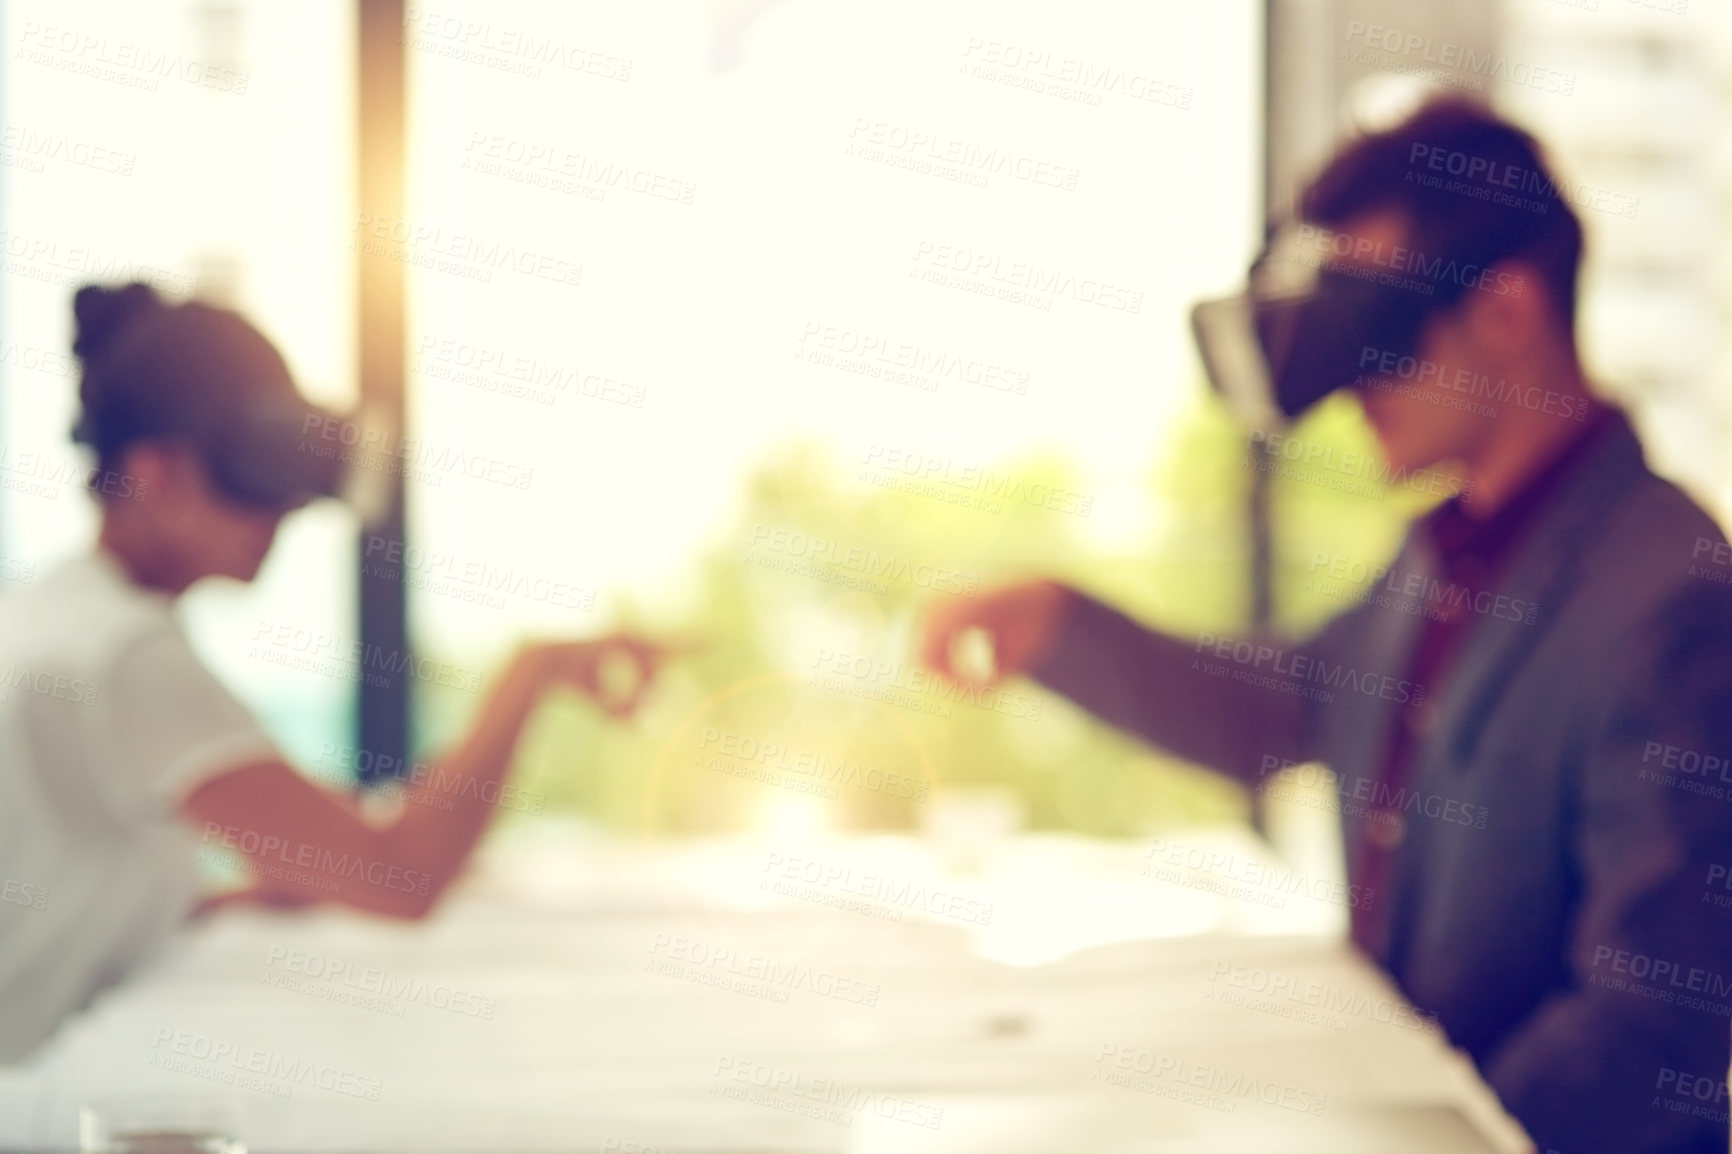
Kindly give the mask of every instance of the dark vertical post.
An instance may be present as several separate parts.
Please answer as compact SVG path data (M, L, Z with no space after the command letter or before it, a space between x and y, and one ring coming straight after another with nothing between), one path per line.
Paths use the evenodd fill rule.
M1270 451L1264 438L1255 439L1246 458L1253 462L1246 509L1250 556L1250 593L1249 616L1252 632L1262 634L1273 626L1272 570L1273 566L1272 529L1270 518ZM1278 121L1276 68L1279 0L1264 0L1262 56L1263 110L1261 133L1262 234L1265 242L1272 233L1278 195L1275 134ZM1255 831L1268 835L1266 802L1260 789L1252 789L1250 797L1250 821Z
M1248 529L1250 541L1250 622L1254 632L1264 632L1273 625L1272 571L1273 567L1272 532L1269 515L1269 451L1264 439L1257 439L1252 447L1253 468L1248 501ZM1276 38L1279 32L1278 0L1265 0L1262 53L1263 107L1261 142L1263 238L1271 235L1278 197L1275 135L1278 123L1276 62L1278 53Z
M358 254L359 376L362 414L395 441L406 429L405 349L406 345L405 268L389 241L374 247L366 243L369 221L400 222L404 219L406 92L404 0L358 0L358 211L355 250ZM358 694L358 748L369 752L364 784L407 764L410 744L410 680L400 656L409 654L406 590L400 566L368 566L367 538L403 542L405 533L404 480L401 471L386 470L378 516L363 527L359 551L359 634L363 649Z

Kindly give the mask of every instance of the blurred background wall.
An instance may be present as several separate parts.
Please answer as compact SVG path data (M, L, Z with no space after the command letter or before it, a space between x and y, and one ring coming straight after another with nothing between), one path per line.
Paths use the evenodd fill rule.
M395 459L408 495L404 550L335 505L297 514L256 587L199 589L186 606L197 644L312 774L348 782L381 759L356 743L356 586L362 573L405 584L412 644L439 672L409 680L416 750L433 749L477 704L473 687L524 634L588 634L623 624L700 640L636 728L603 722L574 702L548 708L524 751L526 784L546 807L629 831L914 824L933 789L991 785L1032 825L1119 834L1247 814L1239 792L1117 736L1028 685L972 700L921 679L907 645L923 603L1033 573L1057 573L1168 627L1232 631L1252 612L1246 440L1205 390L1185 324L1190 300L1233 290L1274 212L1344 133L1397 118L1431 91L1488 97L1550 142L1590 236L1582 335L1596 380L1636 412L1659 464L1722 514L1727 507L1728 14L1699 0L1270 1L839 6L792 0L671 0L640 4L458 3L407 9L407 185L400 218L383 219L356 198L356 13L348 2L9 0L0 84L0 578L16 584L89 543L94 523L67 434L75 404L69 303L77 283L139 278L241 307L281 344L308 392L340 407L357 401L358 250L401 263L407 286L408 419ZM1269 480L1271 590L1276 621L1301 633L1342 608L1306 588L1297 539L1372 560L1391 551L1420 498L1359 479L1290 470ZM764 778L775 766L750 745L841 767L825 792ZM1372 443L1349 403L1312 416L1303 435L1362 450ZM886 790L851 765L922 785Z

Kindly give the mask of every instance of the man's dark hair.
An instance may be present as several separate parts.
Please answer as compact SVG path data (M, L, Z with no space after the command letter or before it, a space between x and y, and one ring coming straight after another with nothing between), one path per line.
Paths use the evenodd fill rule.
M1307 221L1337 229L1363 214L1394 208L1406 218L1408 247L1429 259L1438 258L1486 267L1508 258L1519 258L1536 269L1567 330L1573 328L1583 237L1580 222L1533 137L1474 101L1451 98L1428 104L1400 125L1353 140L1327 165L1300 197L1299 215Z

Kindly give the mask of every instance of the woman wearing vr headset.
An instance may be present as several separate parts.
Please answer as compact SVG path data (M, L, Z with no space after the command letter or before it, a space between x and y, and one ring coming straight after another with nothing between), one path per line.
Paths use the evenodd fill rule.
M517 738L544 690L572 687L618 716L630 715L663 653L658 647L630 637L524 646L490 688L468 733L436 762L450 807L412 806L387 825L365 819L351 796L323 788L293 770L262 727L197 659L171 610L178 595L207 577L253 580L285 514L340 487L342 466L301 441L306 430L331 418L302 399L278 350L238 314L199 303L169 305L144 284L84 288L74 301L82 412L73 436L96 454L90 486L101 506L98 547L0 602L0 667L13 671L0 695L0 909L0 1062L20 1058L48 1036L61 1018L129 969L203 902L237 900L292 906L325 901L392 918L422 918L458 874L501 793ZM213 856L243 864L245 887L216 896L201 879L200 859ZM615 696L602 692L603 663L624 658L642 674L632 691Z

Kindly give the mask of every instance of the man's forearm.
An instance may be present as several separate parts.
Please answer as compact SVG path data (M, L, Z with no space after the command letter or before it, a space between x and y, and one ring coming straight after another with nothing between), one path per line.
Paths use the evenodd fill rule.
M1257 785L1268 759L1297 763L1313 756L1309 719L1302 697L1261 671L1215 655L1222 642L1208 634L1182 639L1148 629L1123 614L1082 594L1074 594L1057 638L1031 671L1032 676L1107 722L1186 759L1212 767L1249 785Z

